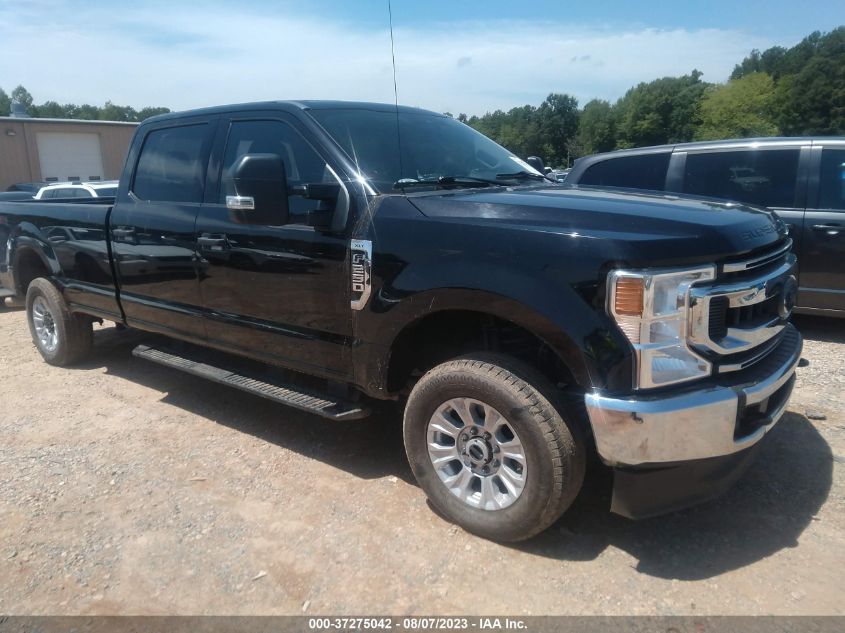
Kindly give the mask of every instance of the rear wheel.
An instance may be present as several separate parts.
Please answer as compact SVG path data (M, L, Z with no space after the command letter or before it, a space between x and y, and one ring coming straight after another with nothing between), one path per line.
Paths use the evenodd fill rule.
M38 278L31 282L27 291L26 300L27 320L33 341L44 360L50 364L60 366L70 365L79 361L90 351L92 344L92 321L86 316L71 314L60 292L50 281L44 278Z
M544 377L527 365L503 355L477 354L443 363L424 375L410 394L404 416L405 446L413 472L435 508L447 518L471 532L498 541L517 541L531 537L551 525L571 504L581 487L584 477L586 449L575 425L565 419L554 405L555 391Z

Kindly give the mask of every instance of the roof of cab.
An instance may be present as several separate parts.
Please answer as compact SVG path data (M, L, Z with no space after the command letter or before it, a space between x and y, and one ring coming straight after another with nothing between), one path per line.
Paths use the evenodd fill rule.
M413 107L391 104L333 100L293 100L289 101L269 101L223 105L168 113L145 119L145 123L195 116L209 116L236 112L270 110L276 109L290 112L298 110L352 109L388 112L422 113L439 116L445 116L443 114Z

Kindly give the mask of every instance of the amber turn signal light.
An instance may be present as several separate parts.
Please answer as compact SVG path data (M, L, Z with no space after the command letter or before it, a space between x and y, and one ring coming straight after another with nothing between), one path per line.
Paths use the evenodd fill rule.
M624 316L641 316L644 308L644 279L637 277L620 277L616 281L614 300L614 310L617 315Z

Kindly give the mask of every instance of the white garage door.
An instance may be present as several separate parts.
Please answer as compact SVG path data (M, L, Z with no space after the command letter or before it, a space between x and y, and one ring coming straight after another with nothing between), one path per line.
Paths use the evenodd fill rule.
M83 180L100 179L104 177L99 135L88 133L37 133L37 145L40 163L42 179L63 181L77 179Z

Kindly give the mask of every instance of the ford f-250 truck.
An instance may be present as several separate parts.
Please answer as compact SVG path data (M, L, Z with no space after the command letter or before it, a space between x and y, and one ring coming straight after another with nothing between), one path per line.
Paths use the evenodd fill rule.
M446 116L411 108L337 102L275 102L198 110L148 119L136 131L114 203L0 202L0 278L7 289L24 296L33 342L48 363L66 365L79 361L92 346L92 321L101 319L163 335L134 349L134 355L340 421L364 417L374 399L404 403L404 438L409 463L422 489L442 515L476 534L503 541L525 539L551 525L580 491L591 454L614 471L613 511L637 519L707 499L730 485L748 464L759 442L785 411L802 349L802 337L788 321L795 297L794 259L784 224L767 212L732 204L659 195L572 189L551 182L525 162L470 128Z

